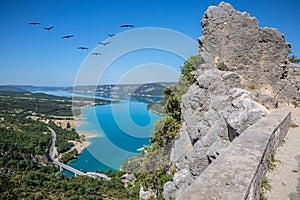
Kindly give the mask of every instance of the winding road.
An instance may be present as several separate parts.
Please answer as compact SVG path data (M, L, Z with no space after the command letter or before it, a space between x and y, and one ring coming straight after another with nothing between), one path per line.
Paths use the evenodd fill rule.
M55 157L56 159L58 155L57 148L55 147L56 139L56 134L54 130L49 127L46 127L50 130L52 137L52 143L50 149L49 155L52 160L54 160Z
M76 177L76 175L87 176L94 178L96 178L105 180L109 180L112 179L104 174L97 173L95 172L89 172L85 173L78 170L63 163L59 162L58 158L59 158L58 154L57 149L55 146L56 138L56 134L54 130L49 127L46 127L50 130L52 137L52 143L50 149L49 155L52 162L54 164L60 167L60 169L64 169L73 173L74 173Z

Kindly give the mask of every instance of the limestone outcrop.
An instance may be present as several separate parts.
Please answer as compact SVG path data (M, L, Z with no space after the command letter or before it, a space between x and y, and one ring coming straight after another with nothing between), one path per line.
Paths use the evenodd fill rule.
M165 198L174 197L178 195L193 182L195 178L201 174L207 167L234 138L241 134L248 127L264 116L266 116L269 112L265 107L253 100L250 93L246 90L240 88L240 80L236 73L213 69L201 72L196 78L197 82L191 86L186 94L182 98L181 110L182 109L183 122L179 138L176 140L171 153L171 160L175 165L178 170L173 177L173 182L168 182L165 186L164 190Z
M284 36L275 29L269 28L259 28L257 19L246 13L237 12L230 4L222 3L218 6L209 7L202 19L202 35L199 39L199 51L206 63L197 66L197 70L192 73L196 81L181 98L182 126L178 137L173 146L170 158L177 170L172 181L165 184L163 196L167 199L171 197L175 198L191 184L207 167L234 138L240 135L250 126L269 113L268 109L277 107L279 103L300 102L300 66L288 62L287 55L291 46L284 40Z
M244 12L243 13L236 11L230 4L222 3L218 6L212 6L208 8L203 17L201 22L202 26L202 35L199 39L199 49L202 56L208 65L213 68L215 64L223 62L227 66L228 70L236 72L240 77L244 88L258 91L262 94L264 94L283 102L300 102L300 79L299 66L291 63L286 59L291 46L285 41L284 36L277 29L271 28L259 28L257 19Z

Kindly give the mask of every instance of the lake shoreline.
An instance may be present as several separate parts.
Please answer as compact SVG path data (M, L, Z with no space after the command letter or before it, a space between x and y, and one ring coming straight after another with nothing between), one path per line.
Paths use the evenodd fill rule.
M155 110L150 108L148 110L156 114L161 116L165 116L166 114Z
M77 153L77 155L80 155L83 151L84 149L88 147L91 143L88 139L96 137L98 137L98 134L89 132L87 131L80 131L79 132L78 127L84 123L85 123L84 119L81 118L85 116L83 110L89 108L96 105L92 104L89 104L91 105L86 105L79 108L80 110L80 115L78 116L73 116L73 119L66 119L54 120L56 124L62 126L63 128L67 128L68 125L66 124L69 124L69 129L74 129L81 139L81 141L80 142L76 141L68 141L72 143L73 143L74 146L68 151L66 153L73 149L76 149ZM77 159L77 157L73 159L71 160L73 161ZM63 156L64 153L59 156Z
M80 155L84 149L88 147L91 143L92 142L88 141L89 138L93 138L98 136L98 134L89 132L87 131L79 131L78 128L80 126L84 123L85 123L84 119L81 119L87 114L84 114L83 110L95 106L93 103L92 105L80 107L80 115L75 117L74 118L74 125L77 125L74 128L80 137L84 136L84 141L81 142L82 146L78 152L78 155Z
M116 141L105 134L106 137L102 138L102 128L104 128L108 124L112 123L111 128L117 126L114 121L112 115L118 115L121 113L113 113L112 111L108 111L109 117L104 114L100 123L98 118L102 113L97 111L104 109L111 109L108 104L101 104L101 105L90 103L76 107L77 114L70 117L57 117L56 123L63 128L72 129L80 136L81 140L80 142L76 141L68 141L74 144L73 146L68 152L75 149L78 153L66 164L83 171L108 170L110 169L119 170L124 161L132 157L136 156L136 149L141 147L146 144L148 144L148 140L138 144L134 141L130 147L123 147L117 144L117 148L124 148L124 151L129 151L126 153L117 152L119 153L112 160L108 148L111 148L111 143L118 142ZM120 112L126 112L126 109L124 110L122 105L127 106L134 105L134 107L130 107L131 115L137 123L144 124L144 121L141 121L141 116L145 117L145 120L148 121L150 116L155 118L155 121L164 115L152 109L147 109L147 103L133 100L129 101L130 102L120 100L120 102L116 106L121 108ZM126 135L121 132L118 132L118 130L114 129L107 134L120 134L127 142ZM104 154L98 154L94 149L101 149L98 152L109 152ZM150 133L154 128L152 124L152 128L151 128L145 132ZM72 176L67 173L63 173L68 176ZM100 124L104 127L99 129ZM97 158L97 155L101 155L101 157ZM132 156L127 157L128 153ZM95 119L95 113L98 117ZM98 143L99 141L101 145L99 147ZM135 149L129 149L133 147Z

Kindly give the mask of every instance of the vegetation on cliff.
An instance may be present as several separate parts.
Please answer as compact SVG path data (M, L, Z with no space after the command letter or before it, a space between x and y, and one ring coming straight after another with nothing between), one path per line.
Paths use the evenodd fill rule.
M300 58L298 57L290 50L288 57L287 57L289 61L293 63L298 64L300 63Z
M164 88L163 92L164 94L164 100L165 104L163 107L164 112L166 113L164 117L156 122L154 127L153 134L150 139L153 144L146 149L149 151L157 150L159 148L164 147L172 141L178 134L180 128L181 120L181 109L180 104L181 100L181 96L186 93L190 85L196 81L192 74L192 72L196 70L198 66L204 62L200 55L195 55L188 59L181 68L181 75L178 84L173 86Z
M121 169L127 172L131 172L136 174L137 179L134 185L142 185L144 190L151 190L155 192L157 199L163 199L162 193L165 182L172 180L173 174L175 173L175 169L170 164L170 154L172 146L181 126L181 109L180 105L181 101L181 96L186 93L190 85L196 81L192 74L203 61L199 54L188 59L181 68L181 74L178 84L171 86L163 89L164 99L159 103L164 102L163 108L165 116L157 121L156 121L152 135L150 139L153 145L148 146L142 154L135 157L124 162Z

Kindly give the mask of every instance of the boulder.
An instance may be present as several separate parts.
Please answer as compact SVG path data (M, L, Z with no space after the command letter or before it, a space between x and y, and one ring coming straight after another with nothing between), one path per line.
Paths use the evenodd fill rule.
M190 173L188 169L184 169L174 174L173 181L176 187L179 188L183 188L187 187L187 180L189 179L190 175Z
M164 199L176 198L175 197L177 196L175 195L178 189L176 187L174 183L175 182L169 181L166 184L165 182L164 189Z
M229 106L228 106L222 111L221 112L228 125L236 134L236 135L240 135L245 129L253 124L259 119L269 114L269 111L262 105L252 99L249 92L245 90L237 88L233 88L229 93L230 96L234 99ZM230 138L231 141L235 138Z
M143 200L148 200L146 199L154 198L156 197L156 193L155 192L151 190L147 191L144 191L144 189L142 185L140 188L139 194L139 198Z

